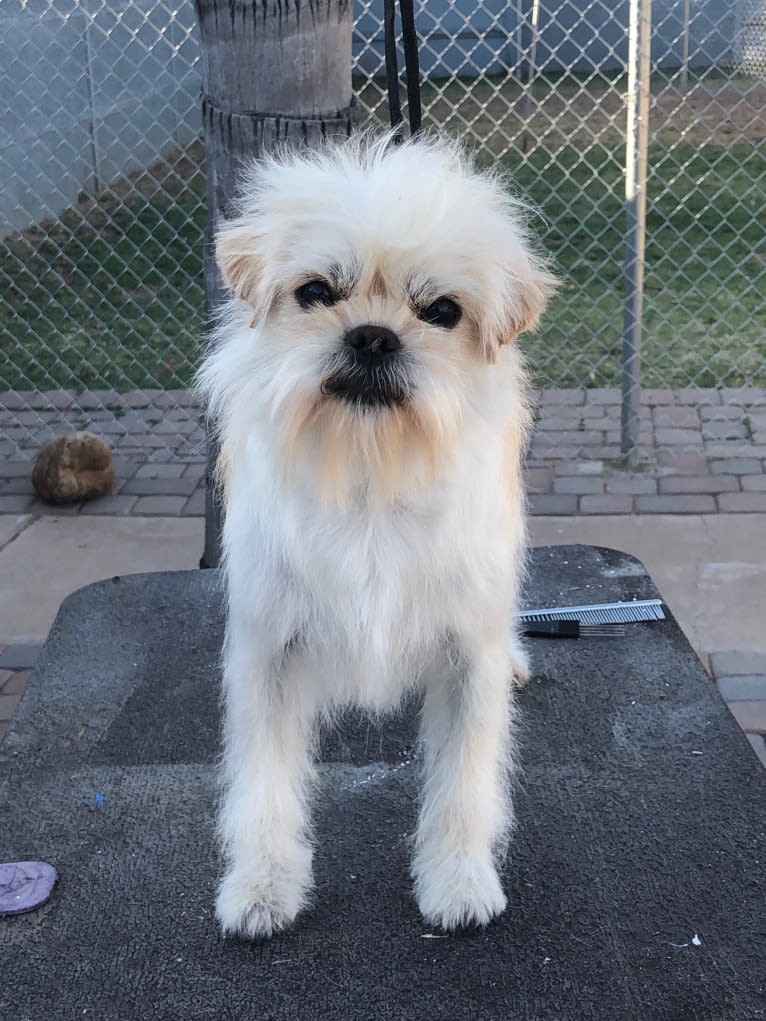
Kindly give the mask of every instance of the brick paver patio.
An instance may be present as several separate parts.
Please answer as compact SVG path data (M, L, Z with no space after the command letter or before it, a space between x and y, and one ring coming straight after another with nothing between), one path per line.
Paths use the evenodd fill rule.
M616 389L547 390L538 395L535 428L526 467L531 513L541 515L766 512L766 391L754 388L732 390L646 390L643 394L640 440L640 466L627 471L620 461L620 395ZM205 510L205 435L202 417L189 390L116 393L108 391L0 394L0 514L202 516ZM30 480L32 460L45 440L75 428L88 428L104 437L112 448L117 477L112 494L97 501L63 507L49 507L36 498ZM711 653L710 667L719 689L766 766L766 654ZM36 647L0 647L0 740L22 694L36 654Z
M620 463L620 395L617 389L546 390L538 395L535 431L526 463L531 513L544 515L766 512L766 390L750 387L735 389L644 390L641 421L639 469L629 472ZM201 415L189 390L132 392L92 391L77 395L71 391L0 393L0 513L58 513L154 515L203 515L205 436ZM45 440L73 428L88 428L107 439L113 451L117 477L112 495L88 504L51 508L36 499L30 481L30 461Z

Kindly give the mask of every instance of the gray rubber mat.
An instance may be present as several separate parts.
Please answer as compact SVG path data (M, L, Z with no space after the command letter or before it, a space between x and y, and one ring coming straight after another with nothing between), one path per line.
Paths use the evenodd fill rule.
M313 907L290 932L259 944L220 939L211 913L218 866L213 840L222 600L214 571L129 576L87 587L64 602L0 755L0 860L51 862L60 877L49 902L37 911L0 920L0 1018L6 1021L70 1018L348 1021L486 1021L580 1021L738 1021L766 1017L766 774L673 619L629 626L625 637L603 641L533 641L534 676L522 694L524 780L517 797L519 825L504 872L509 908L489 929L444 937L423 924L410 892L407 845L416 806L415 706L380 728L351 717L324 741L317 815L316 895ZM536 550L526 597L528 606L656 596L640 563L620 553L585 546Z

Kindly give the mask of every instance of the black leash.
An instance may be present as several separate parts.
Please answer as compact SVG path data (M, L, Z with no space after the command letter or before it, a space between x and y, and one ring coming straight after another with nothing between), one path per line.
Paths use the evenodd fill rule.
M407 97L408 117L411 137L420 132L422 120L418 46L414 12L414 0L399 0L407 86ZM397 137L401 141L403 120L399 92L399 72L396 41L396 29L395 20L396 0L384 0L384 39L389 115L392 128L398 128Z

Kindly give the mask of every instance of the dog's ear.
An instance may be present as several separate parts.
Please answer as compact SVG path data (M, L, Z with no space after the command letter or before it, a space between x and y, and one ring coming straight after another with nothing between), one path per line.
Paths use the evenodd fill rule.
M250 305L254 310L253 324L265 315L274 297L273 288L269 281L262 237L252 219L244 217L221 224L216 234L215 251L216 260L225 286L238 298Z
M512 343L521 333L534 329L556 286L556 280L535 257L525 257L522 265L515 264L511 267L502 267L496 278L498 300L493 307L486 309L480 319L480 340L483 352L490 362L496 361L501 346Z

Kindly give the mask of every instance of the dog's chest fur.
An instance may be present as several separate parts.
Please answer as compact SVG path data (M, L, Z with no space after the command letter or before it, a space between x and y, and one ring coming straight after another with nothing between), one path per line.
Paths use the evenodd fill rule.
M496 500L502 447L491 441L480 450L456 456L450 471L419 495L382 508L370 507L361 492L346 509L326 507L291 485L280 484L261 458L251 461L252 470L239 484L229 507L228 532L246 532L251 564L230 564L238 600L246 595L257 618L271 620L274 628L292 630L308 660L327 685L325 695L332 700L360 702L373 707L393 704L446 644L448 634L462 623L473 630L491 610L492 600L505 589L512 574L512 549L521 521L509 520L506 501Z

